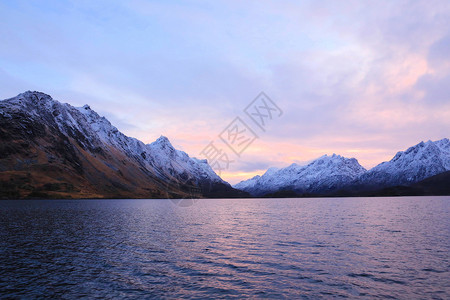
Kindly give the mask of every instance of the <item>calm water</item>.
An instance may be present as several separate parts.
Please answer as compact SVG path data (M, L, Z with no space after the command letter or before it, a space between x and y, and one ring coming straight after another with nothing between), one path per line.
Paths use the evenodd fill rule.
M450 299L450 197L405 197L401 198L291 199L203 200L190 207L180 207L167 200L72 200L50 201L0 201L0 294L4 297L45 297L72 298L80 296L106 298L120 297L135 298L311 298L350 297L413 299Z

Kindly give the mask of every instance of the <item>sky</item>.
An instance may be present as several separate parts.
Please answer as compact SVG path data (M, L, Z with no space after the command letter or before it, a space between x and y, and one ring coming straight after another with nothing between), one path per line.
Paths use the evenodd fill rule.
M195 157L206 158L203 150L211 143L228 155L231 163L219 174L232 184L262 173L269 167L284 167L294 163L303 164L323 155L336 153L348 157L355 157L367 169L393 157L395 153L423 141L450 138L450 1L351 1L153 1L135 0L127 1L97 0L16 1L2 0L0 4L0 99L9 98L27 90L35 90L47 93L57 100L77 106L88 104L125 134L150 144L161 135L167 136L175 147ZM236 117L240 118L258 137L238 156L220 140L220 135ZM267 121L263 132L243 111L262 91L283 111Z

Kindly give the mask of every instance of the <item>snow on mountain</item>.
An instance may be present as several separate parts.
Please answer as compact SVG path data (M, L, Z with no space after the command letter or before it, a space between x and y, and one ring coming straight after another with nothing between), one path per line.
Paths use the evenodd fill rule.
M105 118L100 116L87 105L80 107L74 107L69 104L63 104L44 93L28 91L17 96L0 102L0 115L5 118L12 118L17 115L21 116L19 122L27 122L27 120L36 120L58 131L63 135L71 138L79 144L81 148L92 153L108 153L113 154L119 151L138 164L147 172L154 174L164 181L169 182L174 181L180 183L198 184L207 182L223 184L229 186L229 184L225 182L212 170L207 161L189 157L186 153L175 149L166 137L162 136L151 144L146 144L134 138L124 135ZM106 162L107 165L112 165Z
M214 182L218 182L225 183L212 169L207 162L207 160L202 160L195 158L190 158L187 153L175 149L166 136L162 136L153 143L146 145L147 152L151 154L147 159L154 166L159 170L164 170L166 174L170 174L171 176L182 175L182 180L186 180L190 176L199 180L210 180Z
M235 185L236 188L242 190L251 189L258 183L261 178L261 176L257 175L252 178L241 182ZM264 178L267 178L278 171L280 169L273 167L272 167L268 169L263 175Z
M235 188L245 191L257 196L282 190L288 190L300 193L323 193L335 191L339 189L348 189L367 190L400 185L409 185L430 177L450 170L450 142L448 138L437 141L422 142L404 151L399 151L391 161L382 163L367 172L354 158L348 159L338 155L324 156L305 166L294 164L277 171L269 170L262 176L256 176L250 179L236 184Z
M354 158L347 158L334 154L331 156L325 155L317 159L305 166L301 166L294 163L288 167L277 170L269 169L263 176L256 176L251 179L239 183L233 187L248 192L253 195L258 196L283 190L291 190L300 193L325 193L337 190L349 182L354 180L366 171Z
M207 161L189 157L186 153L175 149L167 138L162 136L152 143L147 144L123 134L105 118L100 116L87 105L77 108L70 105L60 103L44 93L28 91L17 96L0 102L0 111L2 150L6 156L0 159L0 169L4 171L13 170L33 171L37 169L31 165L37 162L41 171L58 163L61 171L70 166L72 171L85 178L95 191L95 181L104 176L108 177L105 187L112 191L116 188L132 192L139 188L143 196L149 190L146 186L153 186L152 191L161 188L161 183L185 184L206 187L215 186L215 191L231 188L229 184L225 182L212 170ZM354 158L350 159L337 155L323 156L304 166L294 164L282 169L271 168L264 174L239 183L234 187L257 196L282 190L289 190L299 193L327 193L344 188L376 188L400 185L408 185L440 173L450 170L450 142L447 138L437 141L422 142L404 151L398 152L392 160L384 162L367 172ZM31 166L25 170L22 166L25 160ZM65 176L71 180L75 176ZM86 168L90 170L83 175Z
M422 142L414 146L409 148L405 151L398 152L390 161L381 163L364 174L358 179L358 183L362 185L371 186L382 187L400 185L408 185L420 181L424 179L450 170L450 140L446 138L441 140L433 142L433 141Z
M249 191L255 188L256 185L258 184L259 180L262 177L259 175L257 175L251 178L240 182L234 185L233 187L240 190L245 191Z

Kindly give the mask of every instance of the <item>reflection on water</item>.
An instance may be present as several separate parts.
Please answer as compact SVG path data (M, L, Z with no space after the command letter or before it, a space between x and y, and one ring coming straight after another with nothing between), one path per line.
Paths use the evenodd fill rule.
M361 296L374 297L450 299L450 197L404 197L397 198L289 199L200 200L192 207L180 207L167 200L71 200L49 201L0 201L0 294L6 297L55 297L72 298L76 296L102 297L211 298L249 297L256 298L296 298L300 297L313 298L335 296L350 297Z

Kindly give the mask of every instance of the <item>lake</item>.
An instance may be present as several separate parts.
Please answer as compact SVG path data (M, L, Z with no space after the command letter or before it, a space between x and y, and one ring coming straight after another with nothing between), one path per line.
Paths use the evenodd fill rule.
M399 197L393 198L240 199L203 199L188 207L181 207L168 200L60 200L0 201L0 297L11 298L72 298L76 297L125 298L303 298L310 299L340 297L345 298L450 299L450 197Z

